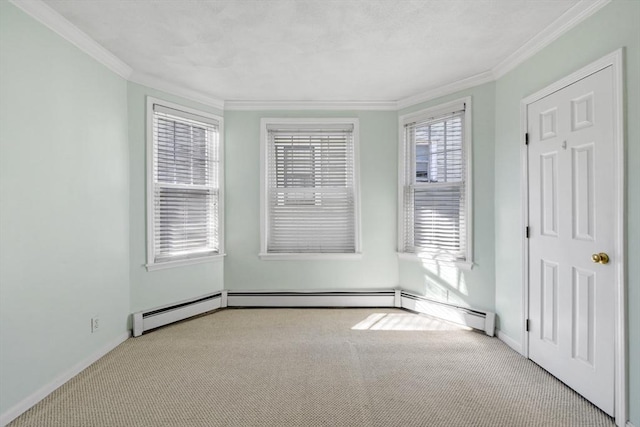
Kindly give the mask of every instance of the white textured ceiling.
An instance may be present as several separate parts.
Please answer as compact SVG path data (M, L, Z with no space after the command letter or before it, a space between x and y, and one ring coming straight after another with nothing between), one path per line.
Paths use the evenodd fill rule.
M46 0L47 4L141 74L149 76L220 99L237 100L392 101L410 96L490 70L576 4L579 0L422 0L208 0Z

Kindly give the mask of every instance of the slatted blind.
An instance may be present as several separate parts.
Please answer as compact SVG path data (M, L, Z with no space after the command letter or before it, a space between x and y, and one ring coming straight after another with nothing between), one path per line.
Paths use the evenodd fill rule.
M218 222L219 190L218 176L219 158L219 139L218 124L216 120L154 104L153 111L153 242L155 262L192 258L219 253Z
M267 128L267 211L267 253L354 253L356 249L354 167L354 148L353 125L327 126L320 128L285 128L273 126Z
M439 256L443 259L463 259L466 252L466 220L465 194L466 164L463 132L464 110L445 115L406 124L404 128L405 145L404 228L404 251L426 253Z

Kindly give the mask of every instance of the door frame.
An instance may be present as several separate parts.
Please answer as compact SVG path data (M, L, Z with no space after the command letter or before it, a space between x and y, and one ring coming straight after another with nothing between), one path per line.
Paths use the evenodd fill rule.
M613 52L521 100L520 112L521 158L521 174L522 232L522 311L523 315L521 324L522 336L522 355L529 358L529 334L526 329L526 321L529 317L529 243L524 231L529 224L529 195L528 147L524 138L528 128L528 106L537 101L574 83L608 67L612 67L613 75L613 125L614 139L613 143L615 171L614 182L615 213L613 218L616 241L613 266L615 270L615 304L614 393L614 411L615 421L618 426L624 426L627 419L626 360L626 332L625 253L625 181L624 158L624 132L623 49L621 48Z

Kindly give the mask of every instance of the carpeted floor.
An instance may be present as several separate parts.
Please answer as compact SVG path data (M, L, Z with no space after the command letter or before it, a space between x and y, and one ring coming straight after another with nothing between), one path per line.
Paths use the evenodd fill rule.
M514 352L497 339L449 325L438 320L393 309L229 309L166 327L127 341L14 421L10 426L127 426L181 426L593 426L613 426L613 420L536 365Z

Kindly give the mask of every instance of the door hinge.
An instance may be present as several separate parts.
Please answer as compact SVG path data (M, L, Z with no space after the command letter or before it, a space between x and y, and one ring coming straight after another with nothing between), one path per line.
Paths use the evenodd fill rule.
M525 145L528 145L529 143L529 133L527 133L529 132L525 133Z
M529 238L530 236L530 231L529 226L526 226L525 230L525 234L526 238Z
M526 332L529 332L530 330L530 326L529 319L526 319L525 324L525 328Z

